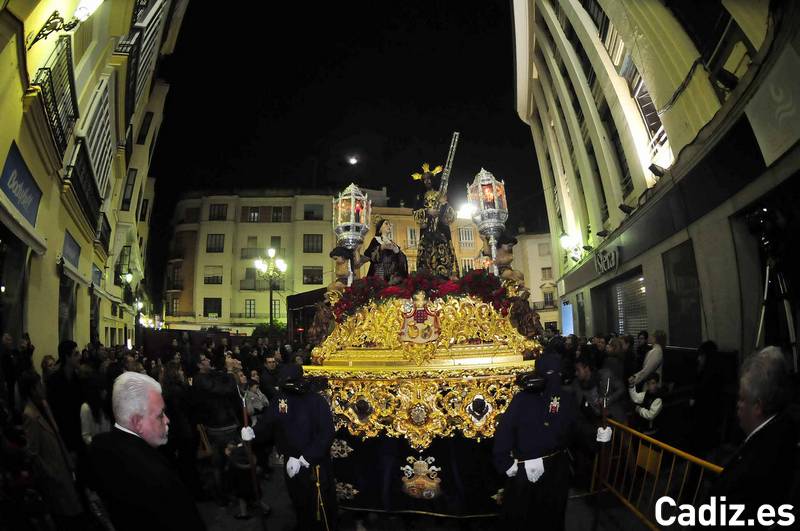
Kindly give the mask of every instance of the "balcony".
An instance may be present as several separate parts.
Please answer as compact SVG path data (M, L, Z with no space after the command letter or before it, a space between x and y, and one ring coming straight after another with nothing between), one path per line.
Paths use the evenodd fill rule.
M46 114L53 139L61 157L65 154L69 138L79 115L75 88L74 73L72 62L71 36L66 35L59 38L53 51L44 66L38 70L32 84L38 87L41 91Z
M258 248L246 247L241 249L240 258L243 259L254 259L258 258L265 257L267 253L267 250L263 248ZM285 248L276 249L276 257L285 258L286 256L285 252Z
M251 319L264 320L269 318L269 314L263 313L255 313L246 312L242 313L231 313L231 319Z
M266 253L263 249L259 248L253 248L247 247L241 249L241 253L240 255L241 259L254 259L262 256Z
M557 307L555 301L536 301L532 303L533 310L555 310Z
M197 315L193 312L183 312L179 311L175 312L172 312L168 310L166 313L166 317L174 317L193 318Z
M133 29L130 34L122 38L117 45L114 54L128 56L127 65L125 95L125 123L129 124L135 110L136 100L137 76L139 67L141 44L141 36L139 30Z
M87 149L83 139L77 138L71 165L66 167L65 188L71 189L74 193L80 207L89 223L95 227L100 215L101 199L93 173Z
M104 250L106 255L108 255L110 246L111 228L106 213L101 213L98 220L96 233L94 242Z
M165 288L167 292L178 291L183 291L183 279L167 279Z
M173 262L180 261L184 260L184 251L182 247L174 247L169 251L168 256L168 262Z
M265 291L269 290L269 281L265 279L248 278L240 280L240 290L246 290Z

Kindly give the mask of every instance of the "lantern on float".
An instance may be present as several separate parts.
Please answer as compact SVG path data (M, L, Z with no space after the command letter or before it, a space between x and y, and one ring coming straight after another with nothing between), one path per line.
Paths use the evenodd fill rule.
M352 182L346 189L333 199L333 211L332 222L338 245L354 250L362 243L369 229L369 221L371 217L371 202L366 195Z
M472 183L467 185L467 196L472 212L472 220L477 225L480 235L487 240L491 252L494 274L499 274L496 262L496 246L497 240L503 232L508 218L508 212L504 182L498 180L489 172L482 168Z

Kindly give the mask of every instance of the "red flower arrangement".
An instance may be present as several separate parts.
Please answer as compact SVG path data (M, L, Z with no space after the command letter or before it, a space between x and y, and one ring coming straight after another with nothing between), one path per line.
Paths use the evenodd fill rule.
M490 304L504 316L508 314L510 303L506 290L501 284L499 278L479 268L468 273L458 280L445 280L423 272L414 273L398 284L389 286L379 277L368 277L356 280L351 287L345 289L341 299L334 305L333 312L337 321L341 322L346 316L351 315L360 307L372 300L391 298L409 298L416 292L421 290L426 292L430 300L451 296L470 295Z

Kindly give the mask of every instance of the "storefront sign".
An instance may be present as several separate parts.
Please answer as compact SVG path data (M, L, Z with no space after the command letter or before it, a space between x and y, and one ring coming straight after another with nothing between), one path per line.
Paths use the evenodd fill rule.
M597 252L594 257L595 268L598 274L601 275L611 271L615 271L619 264L619 250L617 246L609 249L604 249Z
M17 209L31 224L35 226L42 193L24 161L16 144L12 141L0 179L0 187L11 202Z
M81 248L77 242L68 231L65 231L65 235L62 255L65 260L77 268L79 267L79 261L81 252Z
M791 45L787 45L775 63L761 86L746 107L746 113L754 132L766 164L768 166L776 160L800 138L800 85L797 81L796 74L800 69L800 58Z

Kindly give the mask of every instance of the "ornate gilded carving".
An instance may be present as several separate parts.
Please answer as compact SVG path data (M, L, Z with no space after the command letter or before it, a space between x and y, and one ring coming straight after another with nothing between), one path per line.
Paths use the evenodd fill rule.
M313 351L314 363L328 365L352 361L368 351L374 354L384 351L384 361L391 365L398 365L398 352L407 365L420 365L435 364L436 359L449 359L459 347L478 344L486 344L485 356L491 348L489 344L505 347L511 352L521 355L524 351L540 351L538 343L519 334L508 319L495 310L491 305L472 297L449 297L429 302L427 307L438 313L440 332L437 341L420 344L401 341L399 333L403 326L403 307L407 304L407 300L397 299L370 302L337 326L329 337Z
M534 361L489 366L449 369L412 369L408 370L383 368L363 369L308 366L308 375L328 377L329 386L328 393L338 429L346 428L351 435L362 437L375 437L382 435L405 437L413 448L421 450L429 446L435 437L448 437L459 433L466 437L477 439L492 437L495 432L497 416L503 413L516 391L514 381L519 372L533 370Z
M329 385L326 392L339 429L344 428L353 436L364 437L390 436L406 438L413 448L421 450L429 446L434 438L460 435L477 439L494 436L497 416L503 413L516 391L514 381L518 373L534 369L534 361L523 361L523 354L539 353L539 342L521 335L509 320L491 305L471 296L452 296L414 305L412 300L391 298L367 303L343 321L336 324L330 336L312 352L315 364L306 368L308 375L327 378ZM439 329L438 337L425 343L402 340L411 320L418 324L427 325L434 315Z

